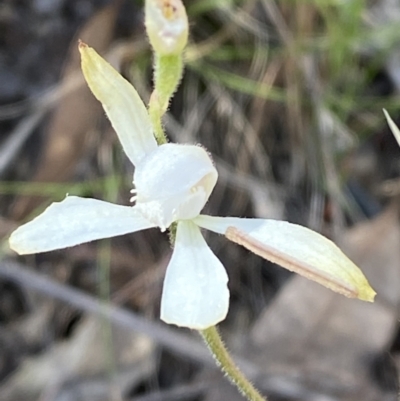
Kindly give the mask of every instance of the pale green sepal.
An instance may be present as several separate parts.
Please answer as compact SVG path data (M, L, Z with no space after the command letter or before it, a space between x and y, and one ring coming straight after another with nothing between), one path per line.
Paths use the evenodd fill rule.
M91 48L85 44L81 42L79 46L82 62L82 70L86 80L93 94L101 103L117 134L125 152L134 165L140 162L145 156L153 151L157 147L157 143L153 133L152 125L145 105L132 85L125 79L109 64Z
M161 303L161 319L167 323L199 330L214 326L225 318L229 308L229 292L227 286L228 279L225 269L206 243L198 227L190 221L179 221L178 226L174 251L166 272Z
M10 247L19 254L31 254L50 251L64 248L99 239L117 236L153 227L155 226L143 218L134 207L117 205L93 199L69 196L61 202L51 204L43 213L31 221L21 226L11 234L9 241Z
M389 126L392 132L396 139L399 146L400 146L400 130L391 118L388 112L384 109L383 110Z
M245 219L229 217L215 217L202 215L194 219L195 223L202 227L218 233L224 234L228 239L241 245L260 256L321 284L333 290L346 296L372 302L376 294L361 271L334 243L323 236L305 227L283 221L258 219Z

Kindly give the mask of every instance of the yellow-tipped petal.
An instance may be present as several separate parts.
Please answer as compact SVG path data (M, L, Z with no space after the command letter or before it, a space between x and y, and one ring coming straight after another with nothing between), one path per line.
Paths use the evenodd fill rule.
M125 79L108 63L91 48L80 41L79 46L82 63L82 70L89 87L94 95L102 104L105 111L111 122L128 157L135 166L144 156L150 153L157 148L157 144L153 134L152 126L145 105L132 85Z
M283 221L258 219L250 219L214 217L201 215L195 219L195 223L202 227L225 235L230 240L241 245L260 256L279 265L319 283L332 290L348 297L372 302L376 294L361 271L334 243L323 236L305 227Z

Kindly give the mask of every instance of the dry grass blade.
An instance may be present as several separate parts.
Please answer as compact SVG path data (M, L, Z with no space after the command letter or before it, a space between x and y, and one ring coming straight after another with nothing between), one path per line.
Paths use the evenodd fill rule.
M37 110L36 110L30 115L24 118L23 119L10 134L7 140L2 144L0 152L0 175L1 177L4 173L10 166L15 157L25 142L27 138L31 135L36 127L40 122L44 116L46 109L42 108Z
M383 111L384 113L390 128L392 132L395 137L397 142L399 145L400 147L400 130L391 118L387 111L384 108Z

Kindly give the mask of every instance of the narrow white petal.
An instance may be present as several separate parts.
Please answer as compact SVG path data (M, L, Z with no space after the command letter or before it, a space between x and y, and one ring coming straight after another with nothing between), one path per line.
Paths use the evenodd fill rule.
M260 256L319 283L346 296L373 302L375 292L370 286L367 280L359 268L348 258L342 252L334 243L323 236L305 227L283 221L258 219L245 219L229 217L214 217L202 215L195 219L195 223L202 227L218 233L224 234L228 239L241 245Z
M133 207L117 205L93 199L70 196L60 202L51 204L43 213L31 221L21 226L11 234L9 241L11 248L19 254L31 254L60 249L103 238L108 238L150 228L155 226L142 217L140 213Z
M82 59L82 70L86 80L93 94L102 104L111 123L117 134L126 154L135 166L147 154L154 150L157 146L149 116L146 107L138 94L132 85L117 72L114 68L95 52L95 50L81 42L79 47Z
M229 305L229 292L227 287L228 277L223 266L208 246L202 236L199 228L192 221L180 221L178 225L174 252L168 266L164 284L161 305L161 319L168 323L199 330L215 325L226 317Z

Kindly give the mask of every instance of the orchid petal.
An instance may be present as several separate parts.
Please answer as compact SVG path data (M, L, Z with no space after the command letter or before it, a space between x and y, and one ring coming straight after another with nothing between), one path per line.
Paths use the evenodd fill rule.
M199 226L224 235L230 240L239 244L262 257L321 284L348 297L357 298L367 301L373 301L375 293L359 268L348 258L342 252L334 243L323 236L305 227L283 221L258 219L245 219L229 217L214 217L202 215L193 220Z
M161 305L161 319L168 323L199 330L215 325L226 317L229 305L229 292L227 286L228 279L227 274L223 266L207 245L198 227L190 221L180 221L178 225L174 252L168 266L164 284Z
M125 79L109 64L92 49L84 43L80 43L79 49L80 49L82 61L82 70L88 85L96 98L100 101L116 132L127 156L135 166L144 156L150 153L158 146L154 136L150 119L145 105L132 85Z
M133 207L121 206L98 200L69 196L61 202L51 204L43 213L31 221L21 226L11 234L9 241L11 248L19 254L30 254L60 249L103 238L108 238L154 227L151 223L144 219L140 213Z

